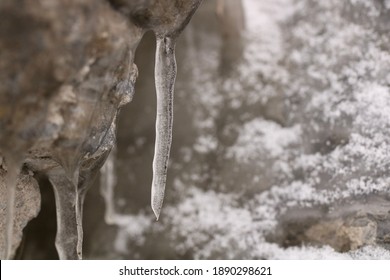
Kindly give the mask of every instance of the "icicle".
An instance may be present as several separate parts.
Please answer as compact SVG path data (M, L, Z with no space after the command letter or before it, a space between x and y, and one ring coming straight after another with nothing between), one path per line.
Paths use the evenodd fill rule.
M73 155L72 151L68 151L69 155L65 156L63 153L60 159L61 167L64 169L67 179L72 182L72 184L76 186L78 185L79 175L80 165L79 152L77 152L77 156Z
M82 225L83 217L83 210L85 198L87 193L93 182L107 158L111 150L104 150L98 157L93 160L92 164L88 165L83 165L80 171L77 190L76 201L76 211L77 233L78 234L77 249L78 255L81 260L82 256L83 231Z
M117 181L115 171L114 161L115 155L115 147L112 151L101 169L100 186L100 192L105 202L106 209L105 212L105 220L107 224L111 225L115 224L115 217L114 194L114 189Z
M155 71L155 81L157 100L156 131L155 149L153 163L153 177L151 195L151 205L154 213L158 221L161 210L164 196L168 165L170 150L172 139L173 111L173 102L174 86L176 75L175 46L176 40L166 36L157 36Z
M70 177L66 170L60 167L54 170L48 171L48 177L53 187L56 201L57 225L56 246L60 259L82 259L82 253L83 231L82 225L83 213L83 206L86 194L94 179L107 158L110 151L106 149L88 165L83 165L79 173L77 169L75 177Z
M53 187L55 195L57 218L57 225L56 246L60 259L81 259L81 243L82 232L80 214L78 209L79 201L77 188L66 174L65 170L61 168L56 168L58 169L52 170L48 173L48 177Z
M13 252L12 248L13 244L13 240L15 212L15 204L16 194L17 180L19 172L20 165L20 161L21 155L16 155L6 154L5 161L6 159L7 174L5 180L7 190L6 205L5 230L5 246L3 254L2 259L11 259Z
M4 255L6 259L10 259L12 254L13 232L14 225L15 209L16 183L17 183L17 165L9 164L7 169L8 169L6 178L7 194L6 223L5 250L6 250Z

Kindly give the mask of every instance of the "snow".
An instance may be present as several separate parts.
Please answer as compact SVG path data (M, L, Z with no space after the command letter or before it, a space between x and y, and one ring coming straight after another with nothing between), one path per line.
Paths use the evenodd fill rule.
M255 119L249 122L248 122L240 129L238 138L234 147L230 151L238 161L245 162L255 159L261 155L263 157L283 157L286 148L297 143L300 139L300 129L299 124L293 127L285 128L282 127L276 123L262 119Z

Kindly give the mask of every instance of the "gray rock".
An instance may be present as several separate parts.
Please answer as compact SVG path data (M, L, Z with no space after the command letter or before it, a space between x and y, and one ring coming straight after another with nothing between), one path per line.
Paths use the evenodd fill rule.
M13 256L22 239L22 232L24 228L31 219L37 216L40 210L40 201L41 201L39 188L37 182L31 175L25 174L21 174L18 178L16 187L15 208L13 230L12 243L11 247L12 251L11 255ZM5 248L4 232L6 228L6 222L7 188L5 182L5 175L6 171L0 163L0 230L2 234L0 241L0 248Z

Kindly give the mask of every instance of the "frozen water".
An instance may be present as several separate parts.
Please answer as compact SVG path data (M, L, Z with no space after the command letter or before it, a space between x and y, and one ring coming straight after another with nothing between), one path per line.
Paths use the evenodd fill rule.
M157 219L159 218L163 202L170 151L172 139L173 111L173 94L176 75L175 44L175 39L167 37L158 37L156 47L155 77L157 101L156 126L156 131L155 152L153 162L153 178L151 196L151 205Z
M7 204L6 206L5 229L5 251L2 255L1 259L10 259L13 253L12 251L14 235L14 222L15 218L16 190L16 185L20 167L19 163L12 157L7 157L7 172L5 180L6 185L7 189L7 196L6 200Z
M81 219L79 205L79 199L77 189L77 185L74 185L73 181L69 179L64 169L59 167L57 170L53 170L47 175L53 187L56 201L57 224L56 247L60 259L81 259L82 255L81 250L81 240L82 234Z

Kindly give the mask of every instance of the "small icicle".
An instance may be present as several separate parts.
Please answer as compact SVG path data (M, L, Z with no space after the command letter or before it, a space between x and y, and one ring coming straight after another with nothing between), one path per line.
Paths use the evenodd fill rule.
M5 248L4 255L2 259L12 259L13 249L12 251L13 240L15 212L15 205L16 195L17 179L19 172L20 161L10 155L9 154L6 158L7 172L6 179L5 183L7 188L6 209L6 220L5 243Z
M58 168L51 170L46 174L53 187L56 201L57 223L56 246L60 259L81 259L81 242L80 238L82 237L81 218L80 212L78 208L79 202L77 187L68 177L65 170L59 166Z
M153 177L151 195L151 207L158 221L162 206L165 189L169 157L172 138L173 112L173 102L174 86L176 75L175 44L176 39L166 36L157 36L156 56L155 69L155 83L157 99L156 130L156 135L154 156L153 163Z
M103 166L100 171L101 171L100 184L100 192L105 202L106 209L105 212L105 222L110 225L115 224L115 220L116 212L115 214L114 193L114 189L116 185L117 178L115 172L115 158L116 150L114 147L112 151L109 155Z

